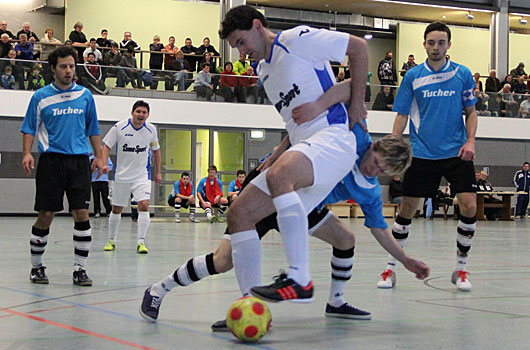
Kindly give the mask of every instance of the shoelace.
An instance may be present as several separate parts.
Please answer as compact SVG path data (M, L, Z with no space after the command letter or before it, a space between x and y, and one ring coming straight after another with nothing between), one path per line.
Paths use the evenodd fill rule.
M273 276L274 283L273 283L272 287L276 287L282 285L282 283L286 280L288 276L287 273L284 272L286 271L280 270L279 275Z
M35 271L35 275L40 278L43 278L45 274L44 271L44 269L47 267L42 266L40 267Z
M386 280L387 278L392 276L392 271L390 270L385 270L381 275L383 280L387 281Z
M152 297L151 307L157 309L160 307L161 303L161 299L158 297Z
M460 278L462 282L465 282L466 279L468 274L470 273L466 271L458 271L459 278Z

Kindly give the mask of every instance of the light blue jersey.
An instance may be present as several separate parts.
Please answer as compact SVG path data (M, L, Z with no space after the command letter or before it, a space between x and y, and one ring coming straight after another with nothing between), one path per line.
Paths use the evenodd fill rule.
M203 198L203 200L207 201L206 194L206 188L205 188L208 177L204 177L206 178L201 179L198 185L197 189L197 193L200 193ZM219 185L221 192L223 191L223 184L221 180L217 178L217 181Z
M102 174L99 177L99 171L96 167L96 171L92 173L92 182L108 182L109 178L108 173ZM113 170L113 164L110 157L109 156L107 163L107 164L109 168L109 172ZM95 159L95 155L90 155L89 160L91 164L94 159Z
M169 194L168 199L168 200L172 197L177 195L175 194L180 194L180 180L177 180L174 184L174 186L173 191ZM191 180L190 180L188 184L188 186L191 186L191 195L194 196L195 196L195 192L193 184Z
M413 156L417 158L428 159L444 159L458 156L459 150L467 140L467 133L463 118L463 109L475 105L476 100L473 94L475 84L470 70L466 67L448 60L443 68L436 72L428 65L427 61L409 70L405 75L399 89L393 105L393 110L400 114L410 116L409 132Z
M89 155L92 150L87 137L101 134L100 132L94 100L92 95L88 89L78 85L74 82L68 90L61 90L53 83L38 90L34 93L29 103L21 129L22 133L29 134L35 137L37 135L39 153L58 153L74 155Z
M234 179L236 180L231 181L228 187L228 192L238 192L242 189L241 188L237 186L236 181L238 180Z
M352 198L359 204L365 216L365 226L369 228L388 228L383 216L382 209L383 202L381 198L381 189L377 177L369 177L362 174L360 170L361 161L364 155L371 145L372 141L370 135L361 128L357 123L353 129L357 142L357 150L358 158L351 172L339 182L322 203L321 206L348 200Z

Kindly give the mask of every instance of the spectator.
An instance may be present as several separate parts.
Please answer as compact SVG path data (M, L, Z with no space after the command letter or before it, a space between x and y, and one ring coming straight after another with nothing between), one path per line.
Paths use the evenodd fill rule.
M211 76L211 81L213 88L214 94L219 84L220 78L220 76L216 74L217 72L215 63L212 58L212 56L210 52L205 52L202 60L199 65L199 69L198 72L200 72L202 68L201 68L203 63L209 64L210 68L209 72L213 73Z
M152 74L158 76L162 75L162 71L161 73L164 58L162 53L151 53L150 56L149 67ZM154 52L163 52L164 46L160 41L160 36L156 35L153 38L153 43L151 43L149 47L149 51ZM158 81L154 78L150 88L156 90L158 86Z
M246 177L246 172L243 170L238 170L236 174L236 179L235 179L229 183L227 194L227 198L230 205L235 199L236 199L240 192L243 186L241 185L243 184Z
M75 46L78 54L77 61L81 63L83 63L83 53L85 49L88 45L86 37L84 33L82 32L83 28L83 24L80 22L76 22L74 25L74 30L69 34L69 38L71 41L73 46ZM66 41L64 45L67 45Z
M104 62L106 66L111 66L111 68L107 68L107 73L115 74L117 78L116 85L118 87L124 87L129 82L128 77L125 72L123 68L120 68L121 61L122 59L122 55L118 49L118 44L114 42L111 46L111 50L106 53L104 58Z
M480 173L480 177L477 183L478 191L487 192L491 192L494 190L491 184L487 180L487 173L483 169ZM488 221L495 221L500 215L500 208L484 208L484 213ZM501 201L492 195L487 195L483 197L485 203L501 203Z
M4 60L0 61L1 71L5 71L6 67L10 67L12 71L12 75L13 75L18 85L18 89L25 90L24 81L25 83L24 74L24 70L21 62L16 60L16 54L15 50L10 50L8 53L9 60Z
M1 21L0 22L0 35L5 34L6 34L10 37L9 38L13 40L16 39L16 38L11 31L8 30L7 27L8 26L7 21L3 20Z
M6 58L8 55L9 51L13 49L13 45L10 42L10 38L8 34L7 33L3 33L0 37L0 58Z
M4 72L4 73L1 77L1 87L4 89L15 89L15 79L13 75L12 74L12 69L10 66L6 66Z
M481 81L480 80L480 72L479 74L478 72L474 74L475 88L482 92L483 90L483 86Z
M90 53L94 53L96 62L98 62L98 63L103 61L103 56L100 50L96 48L96 40L95 38L91 38L89 42L89 47L84 50L83 55L83 60L84 62L88 62L88 54Z
M210 39L207 37L206 36L203 40L203 45L200 46L197 50L196 54L199 55L204 55L205 52L209 52L212 54L212 58L214 58L216 56L220 56L220 55L216 50L213 45L210 45Z
M483 116L491 116L491 112L488 110L488 106L486 105L486 101L488 101L489 97L489 96L480 91L477 87L474 91L475 98L477 99L477 103L475 104L475 108L477 112L478 115Z
M394 102L394 98L392 94L391 95L391 90L390 86L386 85L388 86L384 86L383 91L380 91L377 95L374 103L371 110L391 111Z
M144 89L141 74L142 73L138 70L136 58L133 56L134 52L134 45L128 45L124 55L123 56L119 65L128 69L124 69L129 81L130 81L133 88Z
M522 102L519 109L519 114L522 118L526 118L530 116L530 95L526 95L527 99Z
M170 86L166 85L166 90L173 90L173 85L177 84L178 88L178 91L184 91L185 89L187 79L190 78L190 67L188 63L184 58L184 55L182 51L179 51L176 55L176 59L173 63L172 70L176 72L173 76L169 78L169 82Z
M167 70L171 70L173 62L176 60L176 53L180 50L175 45L175 40L174 36L170 36L169 39L169 44L164 47L163 52L165 52L164 59L164 69Z
M506 117L506 105L503 101L502 96L500 93L494 95L494 98L490 98L488 105L488 109L491 113L492 116Z
M485 90L486 93L497 93L500 89L501 91L502 86L499 80L496 76L496 72L495 70L491 70L489 76L486 81L486 85Z
M105 94L107 93L105 84L103 79L101 67L99 67L94 51L87 54L87 61L84 63L79 75L79 81L80 85L84 86L89 89L92 93L97 94Z
M528 92L528 90L525 81L524 82L525 77L523 76L519 76L517 80L514 82L513 83L512 87L512 91L517 94L527 94Z
M41 38L40 42L43 44L58 44L56 45L41 45L41 55L40 59L43 61L47 61L48 59L49 54L57 48L60 43L61 45L61 41L53 37L53 33L54 33L52 28L47 28L45 31L45 35Z
M180 52L181 50L185 55L184 59L187 61L190 68L190 71L195 71L197 66L197 58L196 56L197 48L192 45L192 41L191 38L186 38L185 41L185 45L180 48Z
M514 94L512 91L510 84L508 84L508 83L504 85L503 89L499 92L505 105L505 116L508 117L513 117L517 116L518 108L518 102L516 102L514 98Z
M339 82L341 82L345 80L345 74L343 70L340 70L337 75L336 77L336 81Z
M239 82L239 102L245 103L248 96L252 96L254 99L254 103L258 103L258 77L254 73L252 66L248 66L246 72L240 75Z
M132 36L131 32L127 31L125 32L124 33L124 39L119 43L120 47L120 49L126 49L130 46L133 47L134 50L140 50L141 49L139 45L133 40L132 41ZM133 52L133 57L134 55L134 51Z
M104 29L101 32L101 37L96 40L96 42L97 46L102 48L105 47L111 48L112 46L113 41L109 39L108 38L108 30Z
M15 49L17 57L17 59L28 60L34 60L34 48L33 44L27 41L27 37L24 33L19 36L19 40L20 40L18 44L16 44ZM32 62L23 62L22 65L25 66L32 66Z
M515 79L519 78L521 76L525 76L527 75L524 69L525 65L523 62L520 62L517 67L513 69L510 71L510 75Z
M510 86L510 91L514 92L513 91L512 84L513 86L514 79L511 75L507 75L503 81L501 83L501 87L504 88L506 84L509 84Z
M400 76L404 76L407 71L411 69L417 65L414 60L415 59L413 54L410 54L408 57L408 61L404 63L400 72Z
M28 87L27 90L31 90L35 91L45 86L45 82L44 78L42 74L40 74L40 67L38 64L34 64L36 65L33 65L31 73L29 73L27 79L28 83Z
M516 191L523 191L527 193L518 195L517 200L515 215L516 217L519 216L522 218L527 218L527 210L529 202L530 180L530 173L529 171L530 167L530 163L524 162L522 169L517 171L514 176L513 182L516 188Z
M198 97L205 97L207 101L211 101L211 98L213 94L213 87L211 83L210 64L206 63L202 63L202 70L198 73L193 85L193 88L196 93Z
M73 44L72 40L68 39L69 40L65 40L64 46L73 46Z
M394 176L391 181L390 185L389 186L389 193L391 200L392 203L400 205L401 204L402 194L402 184L401 177L399 176Z
M384 85L389 85L393 86L397 85L397 76L395 68L393 64L392 58L393 54L392 51L387 51L384 59L379 62L378 69L378 76L381 86L382 84L381 91Z
M233 71L233 66L231 62L225 62L224 69L221 73L220 84L220 92L221 94L227 102L233 102L234 98L238 93L238 79Z
M233 66L233 70L235 74L240 75L244 73L246 73L248 67L250 66L248 62L246 62L246 54L240 54L239 60L234 63Z
M33 45L36 43L34 42L39 42L39 38L38 37L35 33L30 30L30 25L28 22L24 22L22 28L17 34L17 37L20 41L20 37L23 33L24 34L26 35L27 41ZM31 58L36 60L40 58L40 51L39 51L34 48L33 57L34 58Z

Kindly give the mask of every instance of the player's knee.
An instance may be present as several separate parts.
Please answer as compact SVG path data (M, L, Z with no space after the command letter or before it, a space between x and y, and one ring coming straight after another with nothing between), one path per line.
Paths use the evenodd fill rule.
M182 201L182 199L178 197L175 199L176 204L177 203L181 203Z
M36 225L37 227L42 229L46 229L50 227L52 223L54 215L53 212L46 212L42 211L40 212L39 212Z
M346 232L333 246L336 248L340 250L346 250L350 249L355 246L355 237L353 233L354 232Z
M138 211L148 211L149 209L149 203L146 201L142 201L138 203Z
M474 216L476 212L476 202L474 201L461 201L460 205L459 203L461 213L466 216Z

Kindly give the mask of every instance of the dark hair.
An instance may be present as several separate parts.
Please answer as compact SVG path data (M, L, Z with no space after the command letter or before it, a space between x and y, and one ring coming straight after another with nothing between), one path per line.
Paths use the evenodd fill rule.
M185 41L190 40L191 42L191 37L190 39L189 37L185 39Z
M31 69L32 71L36 70L40 71L41 68L40 68L39 64L36 64L32 66Z
M65 58L71 56L72 56L75 62L77 62L77 56L78 58L77 52L75 49L70 46L62 46L52 51L48 57L48 63L49 63L51 67L55 68L57 64L58 58Z
M241 174L246 175L246 172L243 170L238 170L236 174L236 176L239 176Z
M225 16L225 18L221 24L221 28L219 31L219 35L221 39L226 39L230 34L236 30L244 30L248 31L252 28L254 19L258 19L264 27L268 28L268 23L266 19L263 14L254 8L248 5L241 5L231 9Z
M90 38L89 42L96 42L96 39L94 38Z
M148 113L150 112L150 108L148 103L142 100L139 100L135 102L132 108L132 112L133 112L139 107L145 107L147 109Z
M64 44L65 46L69 44L71 45L73 43L72 40L68 40L70 39L66 40Z
M95 53L93 52L89 52L87 55L87 57L92 55L93 56L95 57Z
M189 176L191 175L187 172L184 172L181 174L181 178L185 176L191 177Z
M525 162L524 161L523 166L526 165L530 165L530 163L529 162Z
M171 36L167 39L170 40L171 38L175 39L175 37L173 36Z
M206 62L203 62L201 65L201 69L203 69L207 66L211 66Z
M451 32L449 28L445 23L439 22L434 22L430 24L429 24L425 30L424 35L424 39L425 41L428 34L429 33L435 31L442 31L447 33L449 43L451 40Z
M117 48L120 46L115 42L114 41L111 45L111 47L116 47Z
M216 166L214 165L209 165L208 170L208 172L212 170L216 171L216 172L218 171Z
M224 69L226 69L227 65L231 65L233 70L233 64L229 61L227 61L224 65Z
M105 32L109 33L108 32L108 30L106 29L102 29L101 34Z
M126 48L127 52L132 53L134 53L134 46L132 45L127 45Z
M414 57L414 54L409 54L408 58L409 57Z

